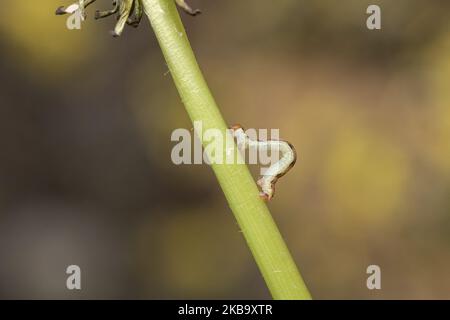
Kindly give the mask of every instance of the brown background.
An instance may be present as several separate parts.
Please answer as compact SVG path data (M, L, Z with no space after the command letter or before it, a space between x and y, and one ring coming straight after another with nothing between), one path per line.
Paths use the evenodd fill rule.
M227 121L255 128L280 128L281 137L295 144L300 157L296 166L280 183L270 208L315 298L450 298L450 27L450 2L417 0L376 1L292 0L272 1L191 0L191 4L204 10L196 19L182 14L194 49L206 77ZM115 19L93 21L93 10L110 8L110 1L100 1L88 10L88 20L80 31L67 31L64 18L53 16L56 6L70 4L63 0L3 0L0 16L0 298L264 298L270 297L209 166L175 166L170 160L172 129L192 127L175 89L147 20L136 30L128 27L120 39L108 36ZM378 4L382 7L382 31L368 31L365 25L367 5ZM82 291L67 291L65 268L72 263L82 268ZM366 287L366 267L372 263L382 267L382 291L369 291Z

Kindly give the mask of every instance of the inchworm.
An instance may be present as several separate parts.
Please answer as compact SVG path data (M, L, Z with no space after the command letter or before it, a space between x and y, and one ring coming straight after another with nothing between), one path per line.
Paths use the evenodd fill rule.
M261 188L260 196L265 200L270 200L273 198L275 190L275 185L279 178L285 175L295 164L297 157L295 149L292 144L286 141L279 140L259 141L250 139L243 129L240 125L235 125L231 127L233 135L236 139L240 150L244 150L248 148L256 148L260 151L279 151L282 155L280 159L269 167L261 178L256 182Z

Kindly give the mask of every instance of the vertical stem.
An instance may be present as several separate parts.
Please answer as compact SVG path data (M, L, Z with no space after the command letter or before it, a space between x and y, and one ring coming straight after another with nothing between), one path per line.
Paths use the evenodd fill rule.
M259 197L259 191L246 165L238 164L213 164L212 167L229 204L231 209L235 216L259 268L274 299L312 299L270 213L266 205ZM142 0L146 14L156 35L172 76L183 102L192 122L201 121L203 126L203 130L218 129L225 133L227 127L199 68L173 0Z

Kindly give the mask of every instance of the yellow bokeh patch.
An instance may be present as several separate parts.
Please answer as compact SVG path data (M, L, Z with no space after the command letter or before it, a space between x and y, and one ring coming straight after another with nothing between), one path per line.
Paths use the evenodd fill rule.
M59 17L55 15L55 10L58 6L65 5L65 1L55 0L39 1L26 0L22 1L7 1L0 13L0 34L3 40L10 42L8 53L15 64L39 75L49 73L53 74L67 72L89 58L96 46L92 44L95 34L87 31L87 24L83 23L84 28L80 30L68 30L66 26L67 16Z
M409 166L405 155L385 138L370 132L369 130L357 125L347 125L336 133L335 142L331 147L328 155L322 178L322 184L327 196L332 216L338 220L347 218L368 222L382 222L394 215L404 199L409 175Z

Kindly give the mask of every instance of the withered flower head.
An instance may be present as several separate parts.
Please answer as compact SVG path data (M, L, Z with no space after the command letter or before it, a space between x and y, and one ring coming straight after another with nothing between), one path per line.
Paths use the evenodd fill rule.
M111 32L112 35L116 37L121 35L126 24L127 24L133 27L138 27L143 15L143 9L142 0L113 0L112 3L113 8L106 11L101 11L97 10L95 14L95 19L104 18L116 14L118 15L118 20L115 27ZM59 7L56 11L56 15L72 14L79 10L83 20L86 16L85 9L97 0L78 0L78 1L66 7ZM194 10L183 0L175 0L178 5L187 13L194 16L200 13L200 10Z

